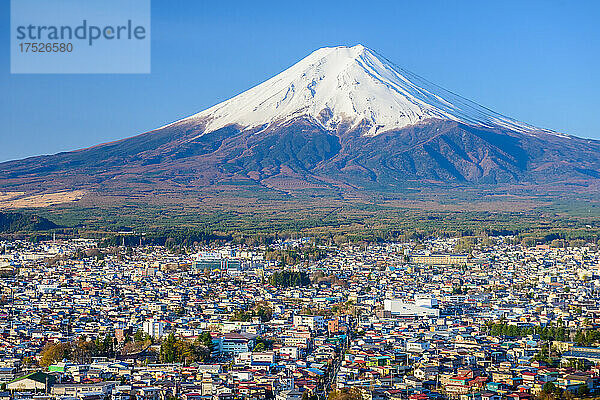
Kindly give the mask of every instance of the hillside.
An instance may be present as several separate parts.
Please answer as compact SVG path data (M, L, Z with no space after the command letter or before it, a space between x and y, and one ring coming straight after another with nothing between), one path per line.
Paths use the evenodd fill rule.
M48 219L35 215L16 212L0 212L0 232L5 233L11 233L25 231L42 231L57 228L58 226Z

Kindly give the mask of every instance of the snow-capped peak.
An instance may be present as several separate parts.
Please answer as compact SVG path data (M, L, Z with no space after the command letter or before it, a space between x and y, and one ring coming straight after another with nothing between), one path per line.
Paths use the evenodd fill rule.
M546 131L501 115L439 87L414 74L398 67L368 48L361 45L350 47L328 47L319 49L286 70L257 86L180 122L205 121L204 134L235 123L244 129L284 122L302 115L313 119L328 129L332 129L342 122L348 122L355 125L365 121L368 127L366 135L376 135L383 132L402 128L432 118L457 121L472 125L490 127L500 127L523 133Z

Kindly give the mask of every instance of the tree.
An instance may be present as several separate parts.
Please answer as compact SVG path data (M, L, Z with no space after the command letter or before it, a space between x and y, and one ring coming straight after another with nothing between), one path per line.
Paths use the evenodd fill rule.
M150 345L150 341L145 341L147 342L126 342L123 346L120 351L121 354L125 355L137 353L148 347Z
M272 274L269 278L269 283L274 286L281 287L295 287L300 286L304 287L309 286L311 282L309 277L306 272L288 271L279 271Z
M45 346L40 355L39 366L46 367L64 359L68 359L70 355L70 345L66 343L60 343L50 344L50 343Z
M23 357L22 362L23 366L28 367L34 366L36 364L36 360L34 358L27 356L25 357Z
M185 363L196 361L197 355L196 349L189 341L183 340L177 340L175 346L175 360Z
M329 393L328 400L364 400L360 389L356 388L350 388L352 389L347 389L335 390Z
M555 392L556 390L556 386L551 382L547 382L543 385L542 390L542 392L545 394L551 394Z
M171 363L175 361L176 355L175 351L175 346L177 341L174 334L170 333L164 341L162 342L160 350L160 358L162 362Z
M161 362L182 362L185 364L197 361L205 361L209 359L212 351L212 339L209 332L205 332L193 342L177 337L172 333L168 335L161 344L160 355Z
M247 311L239 310L235 311L233 316L231 318L232 321L238 321L247 322L251 321L255 317L259 317L262 322L269 322L272 318L273 312L271 308L266 305L262 303L257 302L254 306L252 310Z
M138 342L142 342L145 340L145 336L146 336L143 331L138 329L134 335L134 341Z
M111 335L106 335L102 341L101 348L99 352L102 356L106 356L111 357L114 353L114 341Z
M261 337L256 338L256 343L254 348L253 351L266 351L272 349L273 345L273 341L272 340L268 340Z
M95 342L86 340L88 339L82 336L75 342L71 343L71 358L76 361L82 363L86 362L97 353Z
M197 340L199 340L201 345L202 345L208 349L209 355L211 354L214 349L214 345L212 337L210 333L211 332L205 331L207 332L204 332L199 336Z

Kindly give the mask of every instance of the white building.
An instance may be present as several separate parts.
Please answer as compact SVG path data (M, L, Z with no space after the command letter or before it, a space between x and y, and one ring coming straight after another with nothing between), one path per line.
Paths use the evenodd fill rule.
M276 400L300 400L302 399L302 395L303 393L295 389L292 389L288 390L284 390L280 392L276 395Z
M422 341L408 341L406 345L406 350L409 352L422 352L429 349L430 346L428 342Z
M384 299L384 310L391 312L392 315L402 317L435 317L439 316L439 312L437 299L429 295L415 295L414 302L408 302L403 300L391 299Z
M95 396L102 398L109 397L116 386L116 382L109 381L107 382L102 382L87 384L77 384L73 383L69 384L58 384L53 386L50 393L56 396L61 396L75 398L81 398Z
M143 332L154 338L161 338L164 334L165 323L161 321L153 319L143 322Z
M313 331L325 328L325 320L323 316L301 315L293 315L293 323L295 327L303 326L307 326Z
M221 354L230 354L237 355L241 353L250 352L254 348L255 344L255 335L235 333L228 333L220 337L218 341L218 349Z

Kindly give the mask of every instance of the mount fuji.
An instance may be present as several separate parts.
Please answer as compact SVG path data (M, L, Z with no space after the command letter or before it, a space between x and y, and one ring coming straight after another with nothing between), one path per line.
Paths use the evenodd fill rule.
M433 84L418 76L396 66L373 51L361 45L350 47L320 48L287 70L259 85L231 99L188 118L180 122L206 121L205 134L230 125L237 125L245 129L259 127L266 127L302 116L309 118L324 129L333 130L341 123L348 122L351 129L363 123L366 127L365 135L371 136L388 131L401 129L428 119L437 119L455 121L483 127L501 127L519 132L528 133L544 130L502 116Z
M297 191L331 189L335 191L400 192L405 188L446 185L464 187L483 185L499 191L508 186L568 188L574 185L597 187L600 182L600 142L536 127L499 114L438 86L393 64L373 50L359 45L351 47L330 47L317 50L278 75L230 99L191 116L141 135L81 150L0 163L0 190L34 192L81 189L101 193L119 193L125 196L160 192L164 188L170 193L243 188L289 193Z

